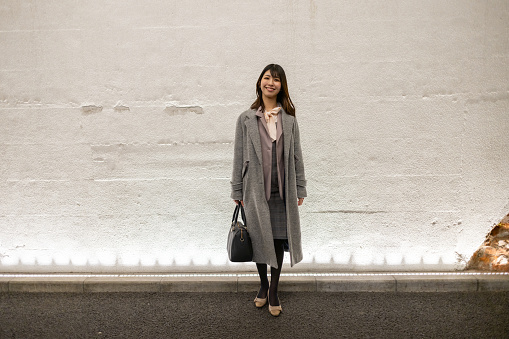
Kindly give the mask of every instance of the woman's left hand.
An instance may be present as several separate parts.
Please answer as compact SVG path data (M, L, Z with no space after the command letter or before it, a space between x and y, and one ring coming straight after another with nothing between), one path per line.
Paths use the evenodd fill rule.
M303 204L304 198L298 198L298 206L301 206Z

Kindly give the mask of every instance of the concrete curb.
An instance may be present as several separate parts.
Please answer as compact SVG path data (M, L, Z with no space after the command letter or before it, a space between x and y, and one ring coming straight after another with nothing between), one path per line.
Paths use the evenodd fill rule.
M259 286L257 275L248 274L206 275L202 274L192 275L16 275L3 274L0 278L0 293L13 293L26 292L32 293L57 292L80 293L119 292L138 292L161 293L190 292L194 293L207 292L227 292L231 293L256 291ZM509 291L509 274L427 274L423 273L415 274L399 274L328 274L290 275L281 277L280 290L288 292L458 292Z

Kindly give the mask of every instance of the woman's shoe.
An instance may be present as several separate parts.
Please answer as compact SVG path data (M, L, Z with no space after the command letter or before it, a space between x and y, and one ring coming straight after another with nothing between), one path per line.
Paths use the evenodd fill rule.
M256 297L254 300L255 305L257 308L261 308L262 307L267 303L268 297L264 298L264 299Z
M258 294L257 296L254 300L255 305L257 308L261 308L262 307L266 304L268 300L268 296L264 298L258 298ZM268 289L267 291L267 296L268 294Z
M282 311L281 303L279 299L278 297L279 306L271 306L269 301L269 311L271 315L276 317L279 316ZM268 297L267 298L268 300Z

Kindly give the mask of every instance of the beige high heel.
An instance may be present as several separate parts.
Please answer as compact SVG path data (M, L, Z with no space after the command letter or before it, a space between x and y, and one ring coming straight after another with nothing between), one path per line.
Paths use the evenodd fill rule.
M254 300L255 305L257 308L261 308L262 307L267 303L268 297L264 298L264 299L256 297Z
M258 308L260 308L264 306L267 302L268 300L268 289L267 291L267 297L262 299L263 298L258 298L258 295L254 300L255 306Z
M268 305L269 303L269 311L271 315L276 317L279 316L282 311L281 303L279 299L278 297L279 306L271 306L269 301ZM267 298L268 300L268 295Z

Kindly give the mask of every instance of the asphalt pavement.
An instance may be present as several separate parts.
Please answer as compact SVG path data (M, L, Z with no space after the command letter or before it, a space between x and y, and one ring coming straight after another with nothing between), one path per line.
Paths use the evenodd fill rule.
M230 293L226 292L206 293L138 293L107 292L103 293L0 293L0 338L335 338L509 338L509 292L330 292L281 292L280 296L283 312L278 318L271 317L266 306L261 309L254 308L253 300L255 292Z
M509 338L509 273L458 272L415 273L343 273L287 274L282 276L280 284L280 297L283 311L279 318L271 317L267 307L256 309L253 302L259 283L256 274L0 274L0 338L279 338Z

